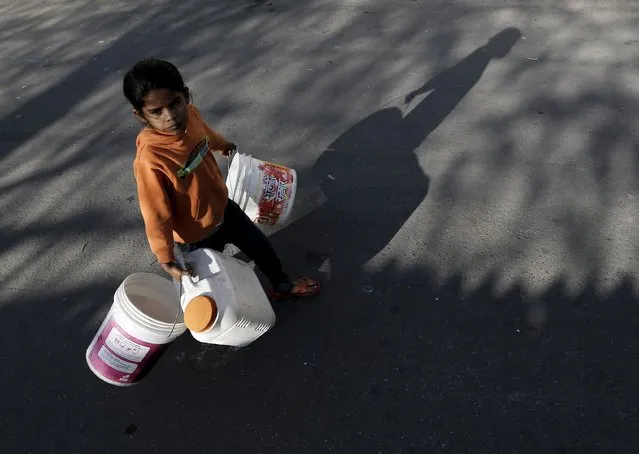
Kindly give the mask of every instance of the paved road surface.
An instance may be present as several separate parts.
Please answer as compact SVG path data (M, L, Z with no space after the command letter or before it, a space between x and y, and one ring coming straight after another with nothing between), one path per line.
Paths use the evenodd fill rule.
M639 347L637 178L639 165L635 122L639 115L639 6L631 1L547 0L532 3L507 0L323 1L123 1L51 0L19 2L0 0L0 451L8 453L156 453L179 452L257 453L637 453ZM86 368L83 355L123 277L136 271L159 271L146 245L131 170L136 125L120 92L121 75L136 59L151 55L171 59L182 69L205 116L245 152L297 168L302 182L294 223L271 237L292 273L318 273L325 277L325 292L316 300L277 306L278 327L255 345L237 352L200 346L187 335L179 339L142 386L123 390L100 383Z

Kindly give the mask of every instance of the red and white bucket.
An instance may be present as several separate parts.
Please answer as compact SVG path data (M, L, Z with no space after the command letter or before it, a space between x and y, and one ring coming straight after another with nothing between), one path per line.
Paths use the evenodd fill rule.
M259 160L251 156L237 153L231 161L226 182L229 192L229 198L236 202L251 219L259 226L282 227L291 215L297 187L297 176L295 170L279 165Z
M170 343L186 331L182 309L179 304L179 296L173 282L150 273L137 273L127 277L120 286L114 296L114 303L86 352L86 360L89 367L97 377L108 383L119 386L129 386L140 382L149 372L164 352Z

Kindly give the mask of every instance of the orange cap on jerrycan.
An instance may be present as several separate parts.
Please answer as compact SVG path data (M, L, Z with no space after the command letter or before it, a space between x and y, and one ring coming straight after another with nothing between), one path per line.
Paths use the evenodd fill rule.
M218 312L215 300L210 297L202 295L199 295L189 301L184 311L184 321L187 328L194 332L201 332L205 331L211 327L215 321Z

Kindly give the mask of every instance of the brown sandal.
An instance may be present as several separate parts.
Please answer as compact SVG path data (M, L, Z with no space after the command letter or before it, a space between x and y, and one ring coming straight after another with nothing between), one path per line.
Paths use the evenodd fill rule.
M297 297L307 297L317 295L321 289L321 284L319 280L308 277L303 277L293 281L290 290L286 292L277 292L273 289L269 289L268 294L269 297L272 302L281 301Z

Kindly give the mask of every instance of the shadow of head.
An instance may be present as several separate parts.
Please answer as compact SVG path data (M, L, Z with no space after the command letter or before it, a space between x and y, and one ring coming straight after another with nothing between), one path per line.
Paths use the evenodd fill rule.
M500 59L506 56L522 36L521 30L511 27L506 29L505 29L498 33L489 40L484 47L484 51L488 53L493 58Z

